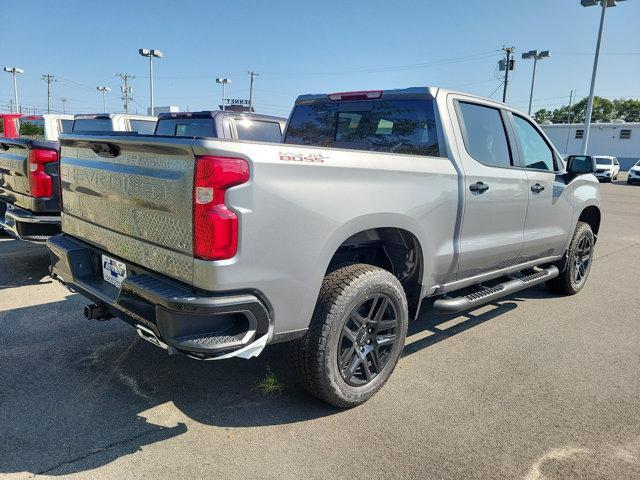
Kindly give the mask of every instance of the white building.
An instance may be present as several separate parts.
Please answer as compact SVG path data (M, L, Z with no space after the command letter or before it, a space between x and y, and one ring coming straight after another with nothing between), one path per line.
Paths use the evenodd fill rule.
M180 108L177 106L169 105L171 106L166 106L154 107L154 111L152 114L150 108L147 108L148 115L151 115L156 116L160 113L176 113L180 112Z
M640 123L612 122L614 123L592 123L589 137L588 154L595 155L608 155L617 157L622 169L627 169L640 159ZM545 124L540 125L562 155L581 154L584 131L584 124Z

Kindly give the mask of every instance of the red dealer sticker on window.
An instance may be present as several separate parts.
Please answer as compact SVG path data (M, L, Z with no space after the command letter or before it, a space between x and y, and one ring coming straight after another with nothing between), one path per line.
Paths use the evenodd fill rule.
M283 152L279 152L279 156L280 160L285 161L301 162L316 163L323 163L325 160L330 158L319 153L301 153Z

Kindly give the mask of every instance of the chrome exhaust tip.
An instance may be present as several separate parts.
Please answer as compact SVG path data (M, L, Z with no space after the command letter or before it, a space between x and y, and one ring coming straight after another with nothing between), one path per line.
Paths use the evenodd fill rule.
M139 324L135 325L135 327L137 332L140 337L149 342L165 350L169 350L168 345L161 341L152 330Z

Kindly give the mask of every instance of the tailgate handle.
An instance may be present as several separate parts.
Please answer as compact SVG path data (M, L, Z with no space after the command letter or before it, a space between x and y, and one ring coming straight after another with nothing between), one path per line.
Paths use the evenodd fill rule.
M102 157L114 158L120 155L120 149L117 145L109 143L91 143L90 146L93 152Z

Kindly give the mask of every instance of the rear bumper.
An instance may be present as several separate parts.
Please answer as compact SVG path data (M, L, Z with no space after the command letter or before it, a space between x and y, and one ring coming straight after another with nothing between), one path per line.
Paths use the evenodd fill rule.
M257 355L262 349L271 330L270 314L264 303L253 292L239 292L220 294L198 291L162 276L125 262L128 274L119 288L105 281L102 276L102 252L67 235L62 234L50 238L47 243L51 257L51 276L106 309L112 315L120 318L137 328L141 336L157 345L168 348L170 353L182 353L201 359L232 356L227 354L250 351L244 358ZM257 351L251 348L255 343L260 347Z
M38 243L46 242L49 237L60 233L60 227L61 219L60 215L39 215L32 212L9 203L0 201L0 227L16 238L20 240Z

